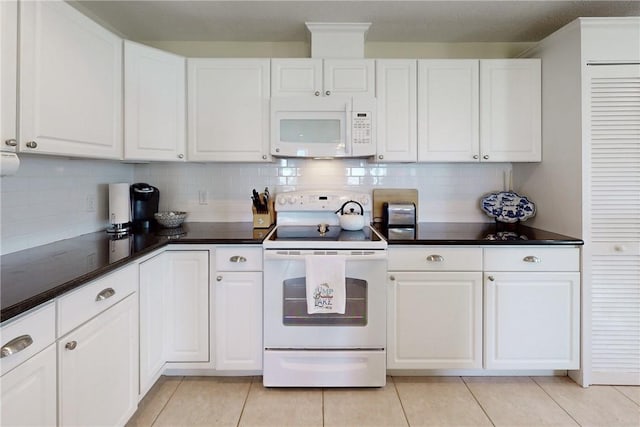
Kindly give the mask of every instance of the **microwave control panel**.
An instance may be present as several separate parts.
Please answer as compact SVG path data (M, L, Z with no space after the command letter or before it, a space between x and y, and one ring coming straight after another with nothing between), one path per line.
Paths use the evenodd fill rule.
M353 111L352 114L352 140L354 144L372 144L372 118L371 112Z

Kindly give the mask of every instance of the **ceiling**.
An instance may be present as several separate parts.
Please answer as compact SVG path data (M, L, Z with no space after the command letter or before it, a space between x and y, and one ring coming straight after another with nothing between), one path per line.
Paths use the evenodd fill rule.
M560 0L476 1L396 0L221 0L163 0L110 1L92 0L71 0L73 5L97 21L127 38L139 41L258 41L281 42L304 41L309 38L304 22L372 22L366 40L372 42L533 42L538 41L578 17L601 16L640 16L640 0L628 1L570 1Z

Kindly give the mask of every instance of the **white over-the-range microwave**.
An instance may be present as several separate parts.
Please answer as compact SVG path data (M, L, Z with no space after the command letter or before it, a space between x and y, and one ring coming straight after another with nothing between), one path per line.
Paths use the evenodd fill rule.
M281 157L333 158L368 157L376 154L376 100L372 97L358 97L332 96L316 98L289 97L271 98L271 155Z

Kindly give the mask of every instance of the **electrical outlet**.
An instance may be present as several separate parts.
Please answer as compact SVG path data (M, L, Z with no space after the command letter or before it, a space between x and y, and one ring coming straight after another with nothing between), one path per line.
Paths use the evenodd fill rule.
M198 194L199 198L199 204L202 205L208 205L208 194L206 190L199 190Z
M90 194L86 196L86 212L95 212L96 210L96 202L95 195L91 194Z

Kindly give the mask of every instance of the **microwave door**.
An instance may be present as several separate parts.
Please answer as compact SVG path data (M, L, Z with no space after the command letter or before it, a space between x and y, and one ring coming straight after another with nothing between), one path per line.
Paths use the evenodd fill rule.
M349 154L347 150L349 139L347 133L348 126L346 113L336 111L306 112L297 111L295 112L280 112L276 114L275 128L276 137L272 144L272 154L281 156L300 157L343 157Z

